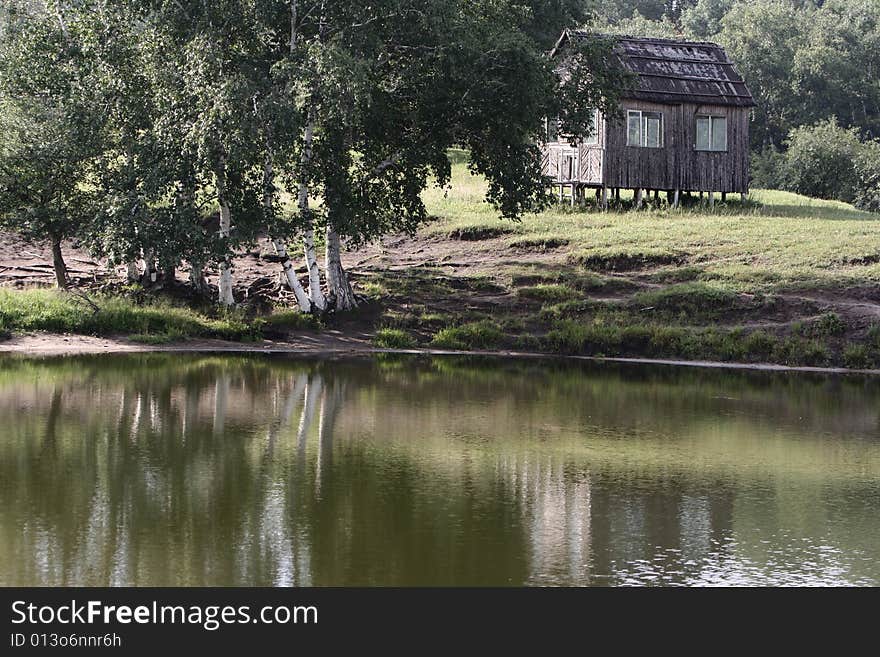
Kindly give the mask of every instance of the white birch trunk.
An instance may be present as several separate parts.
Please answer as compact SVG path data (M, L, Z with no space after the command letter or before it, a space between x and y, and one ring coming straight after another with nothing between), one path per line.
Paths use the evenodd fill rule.
M153 253L152 249L144 251L144 264L145 266L143 276L143 280L145 284L152 284L156 282L157 278L157 270L154 253Z
M232 269L231 260L227 251L224 255L219 266L220 272L218 284L218 300L221 305L230 306L234 305L234 300L232 288ZM220 211L219 230L221 237L229 237L231 230L231 212L226 197L225 172L215 173Z
M303 178L299 184L298 193L298 206L301 218L304 223L303 239L305 260L309 276L309 297L315 308L323 311L326 307L326 300L321 289L320 270L317 262L314 225L309 206L309 192L307 179L303 170ZM305 129L303 150L301 157L301 166L304 171L312 160L312 148L314 129L313 109L309 108L308 119Z
M220 272L218 284L218 293L219 301L222 305L229 306L234 305L234 298L232 288L232 267L230 259L227 253L220 263ZM220 211L220 232L222 237L228 237L230 232L230 211L229 207L225 202L221 202Z
M356 308L358 303L341 261L341 250L339 234L329 225L326 232L326 276L330 293L334 300L334 306L337 311L344 311Z
M280 240L272 237L272 227L271 223L274 217L273 203L274 199L274 170L271 159L271 154L267 152L267 156L264 166L264 194L263 199L264 213L269 223L268 229L271 241L275 252L282 260L283 275L287 285L294 293L300 310L304 312L310 312L311 306L309 297L297 277L293 263L288 254L285 244Z
M275 252L282 260L283 275L288 286L294 293L299 307L301 311L307 313L311 311L311 302L308 294L296 276L295 268L293 262L289 256L285 245L281 240L271 239Z

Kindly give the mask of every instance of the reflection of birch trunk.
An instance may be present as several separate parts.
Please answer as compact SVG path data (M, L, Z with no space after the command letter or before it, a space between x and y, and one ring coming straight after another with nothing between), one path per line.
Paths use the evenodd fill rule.
M145 402L143 393L138 390L135 405L135 413L134 413L132 425L130 433L130 437L133 441L139 433L144 413L144 408Z
M57 385L54 387L49 409L46 418L46 423L43 442L43 447L54 444L57 433L57 424L61 413L62 401L62 388Z
M214 414L213 423L213 434L216 436L222 435L224 431L228 400L230 382L228 374L223 373L218 375L215 385Z
M297 376L292 386L279 415L275 418L268 431L267 438L266 456L271 456L274 450L274 446L279 432L290 423L297 400L302 397L305 387L307 379L305 373Z
M340 403L340 385L339 381L334 381L329 385L325 386L324 394L322 398L319 418L318 439L318 454L316 468L316 494L320 495L322 473L332 462L332 444L334 427Z
M188 437L191 430L197 423L200 392L199 388L194 385L187 385L185 389L185 397L182 428L182 434L184 438Z
M297 434L297 458L300 465L304 464L307 435L310 426L311 426L317 401L320 396L323 383L320 374L316 374L308 380L305 391L305 398L304 402Z

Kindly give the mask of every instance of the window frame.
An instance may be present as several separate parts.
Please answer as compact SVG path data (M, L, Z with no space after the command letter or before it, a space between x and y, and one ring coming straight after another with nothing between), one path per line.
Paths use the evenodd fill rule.
M728 117L726 115L696 114L694 125L694 150L698 152L706 152L725 153L729 151ZM714 148L715 125L718 120L724 121L724 148ZM698 124L701 119L708 119L707 147L700 147L698 140Z
M665 137L664 133L665 123L664 114L662 111L648 110L641 110L627 109L627 139L626 143L627 147L640 148L648 148L661 149L665 148ZM658 142L656 145L648 144L648 135L647 122L649 118L657 118L659 121L657 138ZM630 124L633 115L638 115L639 129L639 134L638 143L631 143Z

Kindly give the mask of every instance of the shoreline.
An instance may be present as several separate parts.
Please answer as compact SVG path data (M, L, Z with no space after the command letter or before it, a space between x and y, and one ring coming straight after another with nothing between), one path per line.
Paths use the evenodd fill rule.
M373 354L387 354L437 356L476 356L501 358L575 360L590 362L606 362L637 365L653 365L696 368L846 375L880 376L880 369L852 369L840 367L794 366L769 363L749 363L701 360L664 359L633 357L608 357L505 350L460 350L421 348L396 349L373 346L366 335L353 336L340 334L314 333L303 334L286 341L237 342L209 339L194 339L181 342L164 344L145 344L119 337L101 337L44 333L34 333L14 336L0 343L0 356L43 357L106 354L147 353L261 354L309 357L332 356L361 356Z

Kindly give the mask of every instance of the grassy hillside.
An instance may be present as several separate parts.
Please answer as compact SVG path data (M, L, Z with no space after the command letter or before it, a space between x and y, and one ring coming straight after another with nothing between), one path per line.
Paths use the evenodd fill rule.
M786 192L756 190L744 205L736 194L728 203L716 203L712 213L694 197L689 207L671 211L664 201L635 213L625 193L622 207L605 212L561 205L517 223L504 222L482 201L486 182L470 174L459 156L449 189L425 192L426 204L436 219L419 233L412 253L428 252L429 258L417 268L375 275L372 286L396 301L384 317L378 343L399 346L419 343L452 348L485 348L506 347L568 353L771 362L799 365L880 366L880 215L861 212L844 203L811 199Z
M716 203L713 214L693 207L682 210L648 209L637 212L588 212L563 206L525 219L517 224L500 221L492 208L484 203L485 181L470 174L462 161L455 164L451 190L430 189L424 196L430 212L442 218L424 230L425 235L442 235L457 231L510 231L508 241L510 245L565 242L572 260L640 258L660 264L664 258L687 264L689 275L743 292L767 292L796 289L804 286L830 288L880 282L880 215L859 211L846 203L813 199L782 191L754 190L746 207L740 203L738 194L727 204Z

